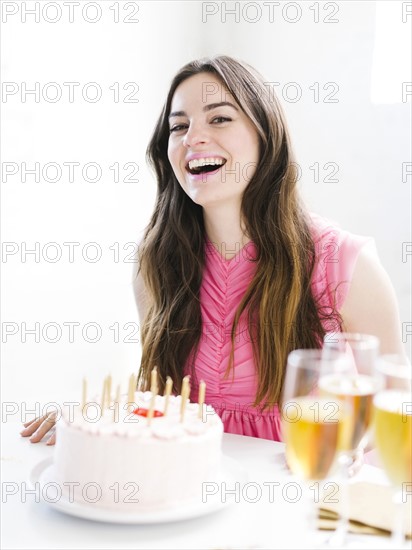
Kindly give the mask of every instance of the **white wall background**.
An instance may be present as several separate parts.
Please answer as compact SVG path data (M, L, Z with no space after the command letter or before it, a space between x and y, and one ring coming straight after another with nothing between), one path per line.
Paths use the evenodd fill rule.
M238 16L223 13L225 8L236 8L236 3L177 1L115 2L111 0L73 6L73 22L69 23L70 9L61 2L40 2L39 21L23 11L34 8L34 2L3 2L1 35L3 96L2 103L2 323L2 400L32 405L80 398L82 376L88 376L90 386L99 391L102 378L109 373L122 385L139 364L138 322L131 285L132 264L124 261L151 213L156 187L143 155L173 74L187 61L201 56L222 53L238 57L255 66L269 82L276 82L289 122L298 160L302 169L301 190L312 209L337 221L351 232L374 236L383 263L395 286L405 331L411 322L410 299L410 257L402 257L402 243L411 243L410 176L402 178L402 163L410 163L411 130L410 125L411 96L402 99L402 82L410 82L410 16L401 13L411 2L350 1L329 3L309 1L273 3L273 22L265 2L238 2ZM31 169L40 162L40 171L51 161L63 170L60 181L47 182L56 175L52 166L37 182L32 174L22 181L23 162ZM92 81L102 89L102 99L92 104L82 97L81 89ZM101 180L89 183L82 175L83 166L92 162L101 166ZM138 164L137 182L122 181L131 170L123 168L125 162ZM337 182L324 181L330 170L322 168L329 162L338 165ZM136 83L138 104L123 101L134 88L122 89L127 82ZM44 99L42 92L51 99L56 90L46 84L54 81L62 91L62 98L54 103ZM336 103L323 102L332 89L323 87L334 82ZM24 86L31 90L39 82L40 98L24 94ZM65 82L78 82L72 103ZM76 162L74 181L70 183L67 162ZM120 182L114 182L113 164L120 164ZM96 18L96 3L102 18L94 24L84 20ZM69 243L79 243L70 262ZM319 163L319 181L314 180L313 164ZM119 83L119 101L115 102L113 83ZM303 93L299 101L291 102L296 88ZM314 83L319 83L319 101L315 102ZM34 248L39 242L37 256L23 252ZM71 340L68 323L77 323ZM92 263L96 248L101 252L100 260ZM24 332L38 326L38 336ZM319 8L319 23L314 22L316 14L312 5ZM100 340L90 343L99 327ZM404 340L409 354L411 335ZM63 255L55 262L51 261L59 250ZM126 16L139 21L125 23ZM86 177L94 178L92 167ZM324 22L328 16L338 22Z

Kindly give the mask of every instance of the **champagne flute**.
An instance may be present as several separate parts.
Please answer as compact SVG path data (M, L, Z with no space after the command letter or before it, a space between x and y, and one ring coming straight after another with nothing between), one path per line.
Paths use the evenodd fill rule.
M292 472L305 483L305 488L308 495L312 483L326 478L333 464L344 430L344 426L350 417L349 406L336 397L321 396L320 384L323 376L350 374L350 364L345 354L330 349L326 355L324 350L303 349L293 351L289 354L282 398L282 432L286 447L286 460ZM313 499L308 497L308 516L309 530L314 532L317 512Z
M379 339L372 335L356 333L327 333L324 339L324 351L335 350L347 353L352 362L352 371L349 377L337 377L334 381L331 377L329 387L325 387L325 391L333 395L338 395L343 399L351 401L354 415L345 451L346 462L355 474L357 470L356 466L362 464L364 450L368 442L368 433L372 417L372 401L379 385L379 381L376 376L376 365L379 353Z
M375 396L373 402L374 413L373 420L374 441L383 467L393 487L393 500L395 512L391 539L393 548L401 549L405 543L405 511L403 490L410 491L412 483L412 407L411 384L411 368L403 358L397 355L384 355L379 360L377 370L383 381L383 388Z
M342 480L342 487L340 507L340 518L333 542L339 545L345 545L349 527L349 507L348 484L349 478L358 472L363 463L364 451L369 440L373 406L373 398L379 387L379 380L376 375L376 367L379 351L379 339L371 334L343 333L326 333L324 340L324 347L325 353L339 351L346 354L351 363L351 375L333 375L323 380L322 389L326 395L335 396L350 405L352 414L351 420L346 426L346 431L343 437L339 455L339 461Z

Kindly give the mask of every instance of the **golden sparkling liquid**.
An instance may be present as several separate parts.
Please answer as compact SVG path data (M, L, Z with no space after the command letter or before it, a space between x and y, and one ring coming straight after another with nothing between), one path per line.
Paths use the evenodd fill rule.
M378 389L378 382L372 377L365 375L332 375L323 376L319 382L320 393L324 396L329 396L334 399L338 399L344 403L350 413L350 419L346 422L345 429L341 435L339 443L339 450L353 450L357 448L364 438L371 424L373 408L373 397Z
M377 394L374 400L374 441L383 466L391 482L396 486L401 487L403 483L412 483L412 411L411 393L395 390L386 390Z
M307 480L313 480L322 479L326 477L334 461L339 439L339 434L344 423L344 415L339 403L332 399L308 396L291 399L282 406L282 430L284 439L286 443L286 460L293 473Z

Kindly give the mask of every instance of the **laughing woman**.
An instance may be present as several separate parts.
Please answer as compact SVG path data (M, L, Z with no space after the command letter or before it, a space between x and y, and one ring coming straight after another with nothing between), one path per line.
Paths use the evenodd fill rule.
M206 403L213 405L222 419L227 432L280 440L280 421L278 407L289 352L297 348L320 348L326 331L363 332L379 337L382 352L404 354L397 304L392 286L376 255L372 239L356 236L307 211L298 197L296 165L282 108L259 74L248 65L226 56L190 62L175 76L148 148L148 159L156 174L158 189L154 211L139 247L139 267L135 283L135 293L142 330L142 358L138 386L148 390L152 366L157 365L161 392L167 376L172 376L175 391L180 392L182 377L191 374L191 399L196 401L199 381L203 379L207 385ZM39 418L27 425L21 435L32 435L31 441L38 442L53 424L53 418Z
M199 381L205 379L207 387L206 402L213 405L223 420L227 432L280 440L280 420L277 406L282 388L288 353L297 348L320 348L326 331L362 332L379 336L382 352L404 353L401 340L399 316L393 289L375 253L372 240L351 234L306 211L297 194L297 172L284 115L278 100L271 95L262 78L251 67L225 56L188 63L175 77L148 148L148 160L156 172L158 188L155 209L140 247L140 269L136 283L136 299L142 326L143 353L139 379L142 387L148 389L151 368L157 364L162 382L170 375L178 392L184 375L191 375L192 397L196 400Z

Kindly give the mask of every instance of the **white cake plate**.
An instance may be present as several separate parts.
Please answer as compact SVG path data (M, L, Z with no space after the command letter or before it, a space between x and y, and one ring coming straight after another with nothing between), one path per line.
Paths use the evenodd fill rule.
M240 486L247 481L247 474L243 467L233 459L223 455L220 474L216 476L216 481L219 485L219 489L215 495L207 495L206 502L199 502L199 499L188 501L179 505L175 504L169 508L156 511L142 512L125 512L100 508L92 504L87 505L70 500L62 494L56 502L52 502L51 490L47 492L48 498L43 497L43 487L47 484L53 485L53 461L51 457L37 463L31 471L29 480L33 487L37 485L40 489L39 493L43 501L53 508L66 514L91 520L102 522L126 524L150 524L174 522L198 517L222 510L235 501L235 495L229 490L234 488L234 483L239 482ZM228 494L223 502L221 491L221 483L226 483Z

